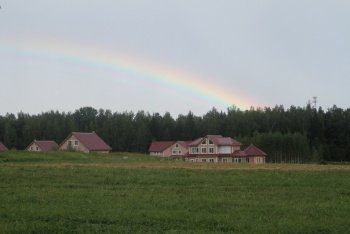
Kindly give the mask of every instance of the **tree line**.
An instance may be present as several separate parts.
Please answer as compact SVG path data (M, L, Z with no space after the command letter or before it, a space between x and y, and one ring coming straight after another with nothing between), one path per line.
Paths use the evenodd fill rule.
M12 149L24 149L34 139L41 140L54 140L59 143L72 131L95 131L112 147L113 151L146 152L152 140L192 140L208 134L217 134L232 137L242 142L244 146L253 143L268 153L267 162L297 162L320 161L350 161L350 109L344 109L334 106L325 111L321 108L315 109L309 105L305 107L298 107L292 106L286 109L282 106L259 108L252 108L248 110L241 110L233 106L224 111L219 111L214 108L201 116L197 116L190 112L186 115L181 114L175 119L168 112L163 115L156 113L151 114L143 111L134 112L114 112L102 109L97 110L91 107L84 107L72 112L64 112L52 111L34 115L24 113L0 115L0 140L8 147Z

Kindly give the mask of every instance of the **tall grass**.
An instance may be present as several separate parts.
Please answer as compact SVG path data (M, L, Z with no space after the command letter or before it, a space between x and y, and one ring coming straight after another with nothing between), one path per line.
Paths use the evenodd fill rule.
M4 155L0 153L0 233L7 233L162 233L344 233L348 232L350 223L349 219L350 209L350 174L348 170L299 171L255 170L200 170L164 168L159 169L139 168L75 167L73 162L100 164L134 162L154 162L162 160L138 155L91 155L54 152L45 154L29 154L19 153ZM29 166L28 162L43 162L47 164L59 162L72 162L70 167L48 167L37 164Z

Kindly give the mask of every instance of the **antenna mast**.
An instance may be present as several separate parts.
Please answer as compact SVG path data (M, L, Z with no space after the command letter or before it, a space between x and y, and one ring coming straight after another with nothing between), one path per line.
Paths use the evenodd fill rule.
M315 110L317 107L317 96L313 96L312 98L312 102L313 106L312 106Z

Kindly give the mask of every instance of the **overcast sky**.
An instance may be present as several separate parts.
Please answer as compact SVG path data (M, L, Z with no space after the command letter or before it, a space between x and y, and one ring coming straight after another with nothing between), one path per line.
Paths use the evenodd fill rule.
M0 114L20 112L37 113L50 110L71 111L83 106L108 109L115 111L133 111L142 110L162 113L168 111L175 116L180 113L187 114L189 109L199 116L214 107L225 111L229 104L216 99L209 94L193 92L197 89L182 82L182 88L171 83L149 78L158 74L157 68L168 71L170 77L195 77L199 83L209 84L233 94L238 99L229 101L242 108L252 105L268 106L283 105L287 108L291 105L304 106L312 96L317 96L322 107L327 108L335 105L345 108L349 108L350 92L350 1L343 0L283 1L277 0L251 1L221 0L145 0L141 1L125 0L62 0L58 1L42 0L1 0L0 16ZM91 60L98 50L100 60L107 61L106 54L121 58L128 57L135 69L152 63L151 74L143 74L142 70L137 74L89 61L82 61L52 56L63 51L75 51L76 47L78 52L71 52L79 56L88 55Z

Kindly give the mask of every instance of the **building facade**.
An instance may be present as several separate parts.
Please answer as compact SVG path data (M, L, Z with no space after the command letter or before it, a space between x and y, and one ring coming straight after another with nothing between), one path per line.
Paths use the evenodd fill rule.
M248 146L245 150L241 150L242 144L236 140L232 138L219 135L208 135L189 142L183 142L180 144L181 141L169 142L152 142L152 143L149 149L150 155L177 158L192 162L201 162L224 163L245 163L258 164L265 163L267 154L255 146L253 145Z

